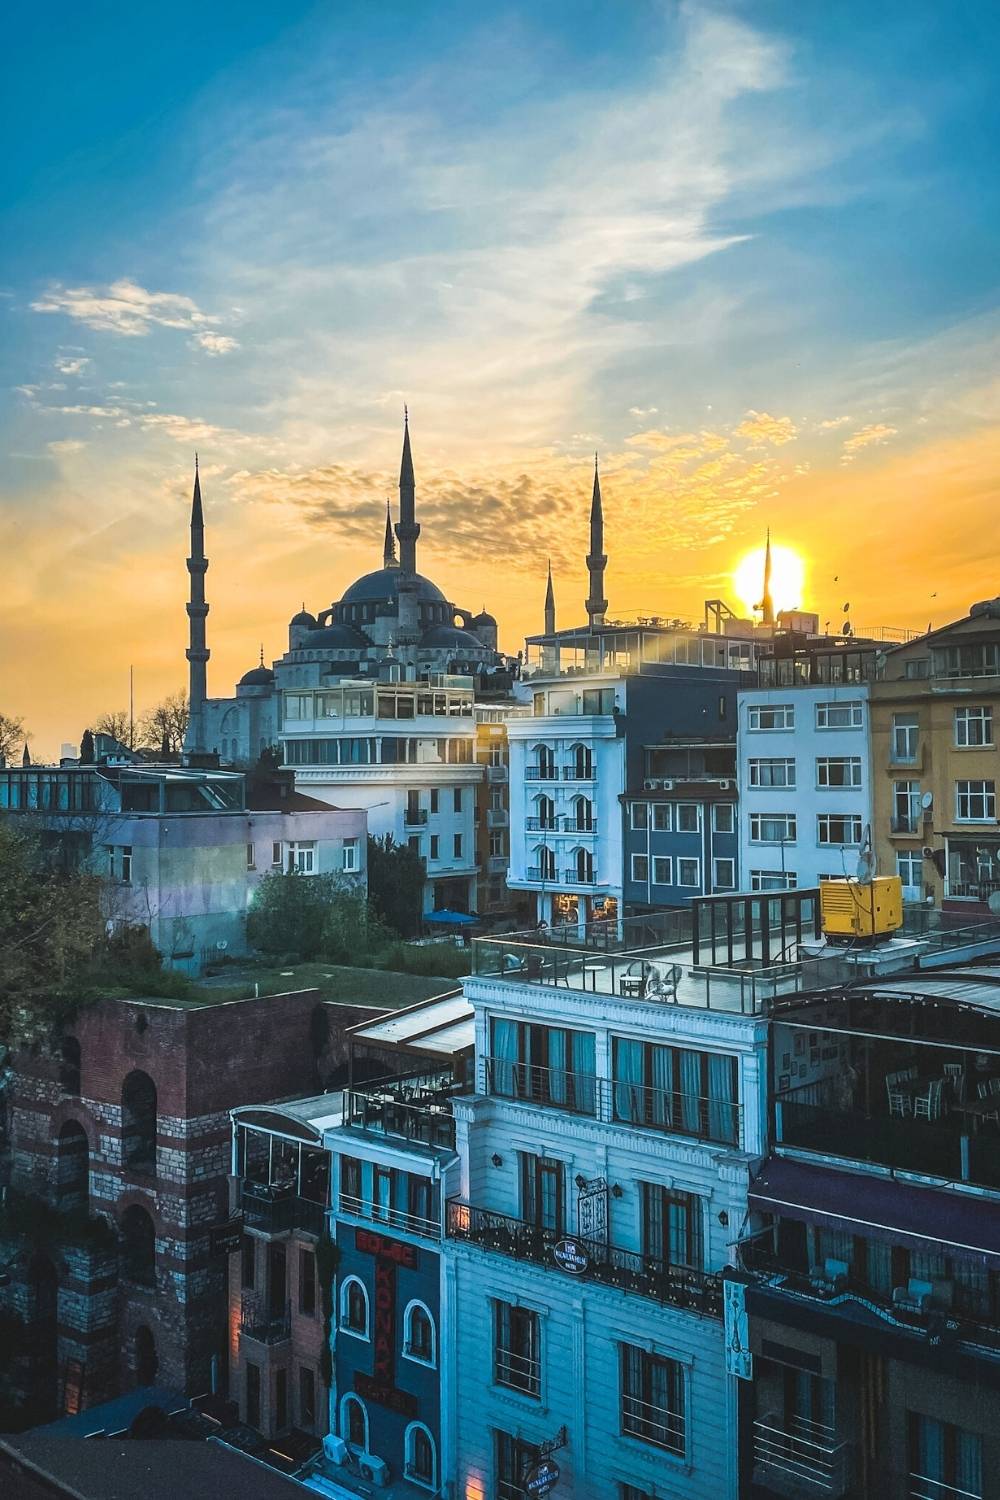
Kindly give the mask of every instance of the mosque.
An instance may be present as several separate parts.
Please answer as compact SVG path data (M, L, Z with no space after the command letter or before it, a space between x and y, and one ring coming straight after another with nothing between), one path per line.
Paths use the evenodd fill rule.
M185 749L188 756L217 755L221 761L235 765L253 764L264 750L281 742L281 692L290 689L318 688L346 677L388 681L415 681L442 674L471 677L482 692L504 693L519 673L519 661L498 652L496 619L484 610L477 613L457 606L428 578L417 571L417 543L421 529L416 520L415 481L407 413L405 417L399 484L399 518L394 527L387 502L382 566L351 583L340 600L314 614L303 608L289 622L288 650L269 667L263 659L240 679L231 698L208 698L206 680L207 665L205 579L207 567L200 481L196 467L191 522L189 629L190 717Z

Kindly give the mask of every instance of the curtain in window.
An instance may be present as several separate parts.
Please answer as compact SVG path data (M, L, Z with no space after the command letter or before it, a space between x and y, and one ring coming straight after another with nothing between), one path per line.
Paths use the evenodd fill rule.
M538 1096L564 1106L568 1101L568 1091L569 1041L567 1032L560 1028L549 1028L547 1032L548 1073L540 1075Z
M643 1254L651 1258L662 1261L666 1258L664 1252L664 1193L660 1186L649 1184L642 1184L643 1214Z
M692 1194L667 1195L668 1259L673 1264L701 1269L703 1263L703 1232L700 1200Z
M821 1228L817 1230L817 1258L821 1264L829 1257L850 1265L853 1257L853 1238L848 1232Z
M949 1263L949 1275L955 1286L956 1307L961 1311L989 1318L991 1311L989 1273L983 1264L974 1262L954 1260Z
M914 1460L917 1474L924 1479L941 1482L945 1481L945 1431L944 1424L934 1419L920 1415L912 1417Z
M617 1038L613 1042L614 1060L614 1108L615 1118L633 1123L641 1123L643 1119L643 1062L644 1044L639 1041Z
M955 1483L960 1491L978 1497L982 1495L982 1461L981 1440L979 1435L969 1433L956 1428L954 1432L955 1440Z
M887 1243L869 1240L866 1247L866 1258L867 1264L866 1279L873 1290L890 1293L893 1287L892 1262L891 1246Z
M512 1020L495 1018L492 1023L492 1052L493 1056L492 1073L492 1092L503 1097L515 1097L515 1074L518 1055L518 1023Z
M577 1110L591 1114L595 1114L596 1072L595 1047L595 1036L590 1033L574 1032L573 1037L572 1056L573 1062L575 1101Z
M708 1089L710 1101L708 1105L708 1132L711 1139L736 1144L738 1136L736 1101L736 1075L735 1060L731 1057L710 1055L708 1059Z
M914 1280L931 1281L944 1278L946 1274L946 1263L943 1255L931 1252L910 1250L910 1275Z
M691 1134L702 1134L701 1063L701 1054L693 1051L681 1049L679 1053L679 1082L681 1098L680 1103L680 1128L685 1132Z
M651 1087L646 1096L646 1117L648 1122L662 1128L670 1128L673 1121L674 1060L672 1051L668 1047L654 1045L650 1048L651 1058Z

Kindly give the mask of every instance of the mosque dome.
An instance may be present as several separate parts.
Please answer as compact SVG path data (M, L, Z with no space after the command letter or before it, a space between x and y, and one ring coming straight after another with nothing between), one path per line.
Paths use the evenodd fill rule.
M291 618L290 627L301 627L309 629L315 629L317 625L317 620L311 613L303 609Z
M320 628L314 621L313 627L300 643L300 647L306 649L361 649L369 644L361 632L350 624L339 622L333 622Z
M403 574L399 568L384 568L364 575L348 587L341 599L341 605L381 603L396 603L401 578L415 580L418 601L443 604L447 602L444 595L429 579L419 574Z
M471 632L451 625L441 624L430 627L421 637L420 646L425 647L443 649L460 652L469 657L474 658L480 657L484 650L483 643Z
M471 624L474 629L480 627L488 627L497 628L497 622L495 618L485 610L483 610L473 618Z
M262 663L249 671L239 680L238 687L270 687L274 685L275 675L272 669Z

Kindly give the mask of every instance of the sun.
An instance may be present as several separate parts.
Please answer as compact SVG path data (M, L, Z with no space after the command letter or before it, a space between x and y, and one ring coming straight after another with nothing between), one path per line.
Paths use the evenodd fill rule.
M803 607L805 567L802 557L790 548L771 543L771 588L775 611ZM762 603L765 553L762 548L744 556L735 569L733 576L734 589L748 616L752 615L754 607Z

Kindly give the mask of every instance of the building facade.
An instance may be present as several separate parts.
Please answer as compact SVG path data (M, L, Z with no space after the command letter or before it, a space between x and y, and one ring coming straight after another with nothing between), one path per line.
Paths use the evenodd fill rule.
M630 790L624 797L625 900L630 911L685 904L695 895L724 893L738 889L738 818L735 731L736 686L732 686L731 719L733 727L729 738L709 741L676 739L675 743L644 747L644 774L641 789Z
M1000 839L996 793L1000 772L995 725L1000 714L1000 601L974 605L968 617L889 652L872 691L875 845L881 873L901 875L905 898L982 915L1000 888Z

